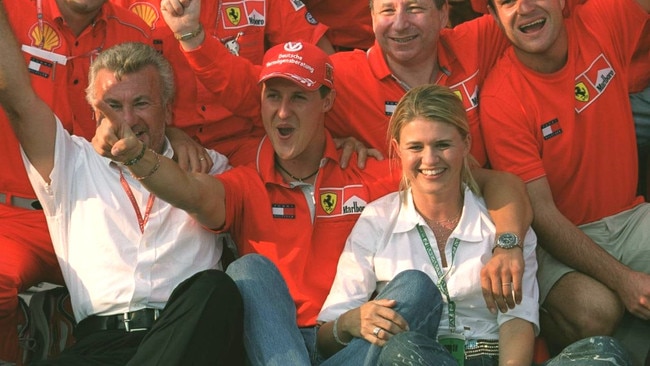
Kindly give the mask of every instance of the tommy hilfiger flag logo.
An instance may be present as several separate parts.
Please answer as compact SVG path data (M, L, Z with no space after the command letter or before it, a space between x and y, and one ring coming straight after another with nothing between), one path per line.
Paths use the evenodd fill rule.
M397 102L395 101L385 101L385 115L388 116L392 116L396 108L397 104Z
M562 129L557 118L543 124L541 127L542 132L544 140L547 140L557 135L562 133Z
M272 203L272 212L273 218L286 219L295 219L295 215L296 211L295 208L295 204L280 204Z
M31 46L25 45L21 46L22 51L30 55L28 67L30 73L46 78L53 76L57 64L65 65L67 62L67 57L59 54Z
M41 59L35 57L31 57L28 66L29 72L36 75L46 78L48 78L52 72L52 68L54 67L54 63Z

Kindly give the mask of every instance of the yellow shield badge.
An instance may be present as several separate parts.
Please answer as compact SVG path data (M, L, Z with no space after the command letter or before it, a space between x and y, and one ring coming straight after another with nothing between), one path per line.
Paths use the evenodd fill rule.
M227 7L226 9L226 13L228 18L233 25L237 25L240 23L241 17L241 12L239 8L237 7Z
M57 48L61 46L61 40L58 33L52 28L49 24L45 23L42 28L38 27L34 27L30 35L30 37L33 41L35 45L40 45L44 49L48 51L52 51Z
M589 99L589 92L586 86L583 82L580 82L575 85L574 94L575 92L575 97L578 101L583 102L587 102Z
M336 194L331 192L326 192L328 193L322 193L320 196L320 202L321 206L323 209L327 214L331 214L334 210L336 208L337 202L337 196Z

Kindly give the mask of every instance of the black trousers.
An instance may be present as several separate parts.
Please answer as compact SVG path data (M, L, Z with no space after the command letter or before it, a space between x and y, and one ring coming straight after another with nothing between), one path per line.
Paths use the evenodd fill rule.
M31 365L82 366L105 366L184 365L244 365L243 330L243 303L236 285L224 272L216 270L207 270L196 274L180 284L174 290L165 308L150 330L128 333L122 330L99 331L77 340L76 344L62 352L60 356L54 360L40 361Z

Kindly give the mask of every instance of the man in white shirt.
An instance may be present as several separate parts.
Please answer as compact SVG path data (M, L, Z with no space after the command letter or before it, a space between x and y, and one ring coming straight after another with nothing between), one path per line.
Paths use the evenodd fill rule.
M38 98L31 87L21 54L8 24L4 7L0 6L0 49L4 49L0 64L0 101L21 144L26 169L46 216L54 247L70 294L77 325L74 332L78 342L50 364L67 365L104 364L108 365L187 364L239 364L243 358L241 297L233 281L219 269L222 248L217 236L201 228L189 215L148 193L124 166L97 155L86 140L69 135L47 105ZM91 67L87 99L94 104L99 99L125 118L147 148L169 157L174 153L165 137L165 125L171 122L171 104L174 92L173 75L170 66L153 48L140 43L126 43L102 52ZM210 159L214 162L211 173L221 172L229 167L225 157L207 150L201 160ZM96 120L101 121L102 115L96 111ZM135 164L137 157L126 164Z

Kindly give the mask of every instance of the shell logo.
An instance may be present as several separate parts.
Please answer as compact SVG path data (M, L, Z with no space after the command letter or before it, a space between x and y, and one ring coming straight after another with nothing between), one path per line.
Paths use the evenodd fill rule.
M58 33L48 24L44 23L42 28L35 25L30 32L30 37L34 45L42 46L42 48L49 51L53 51L61 46L61 40Z
M153 29L155 28L155 24L159 18L159 14L154 7L147 3L136 3L131 7L131 11L137 15L142 19Z

